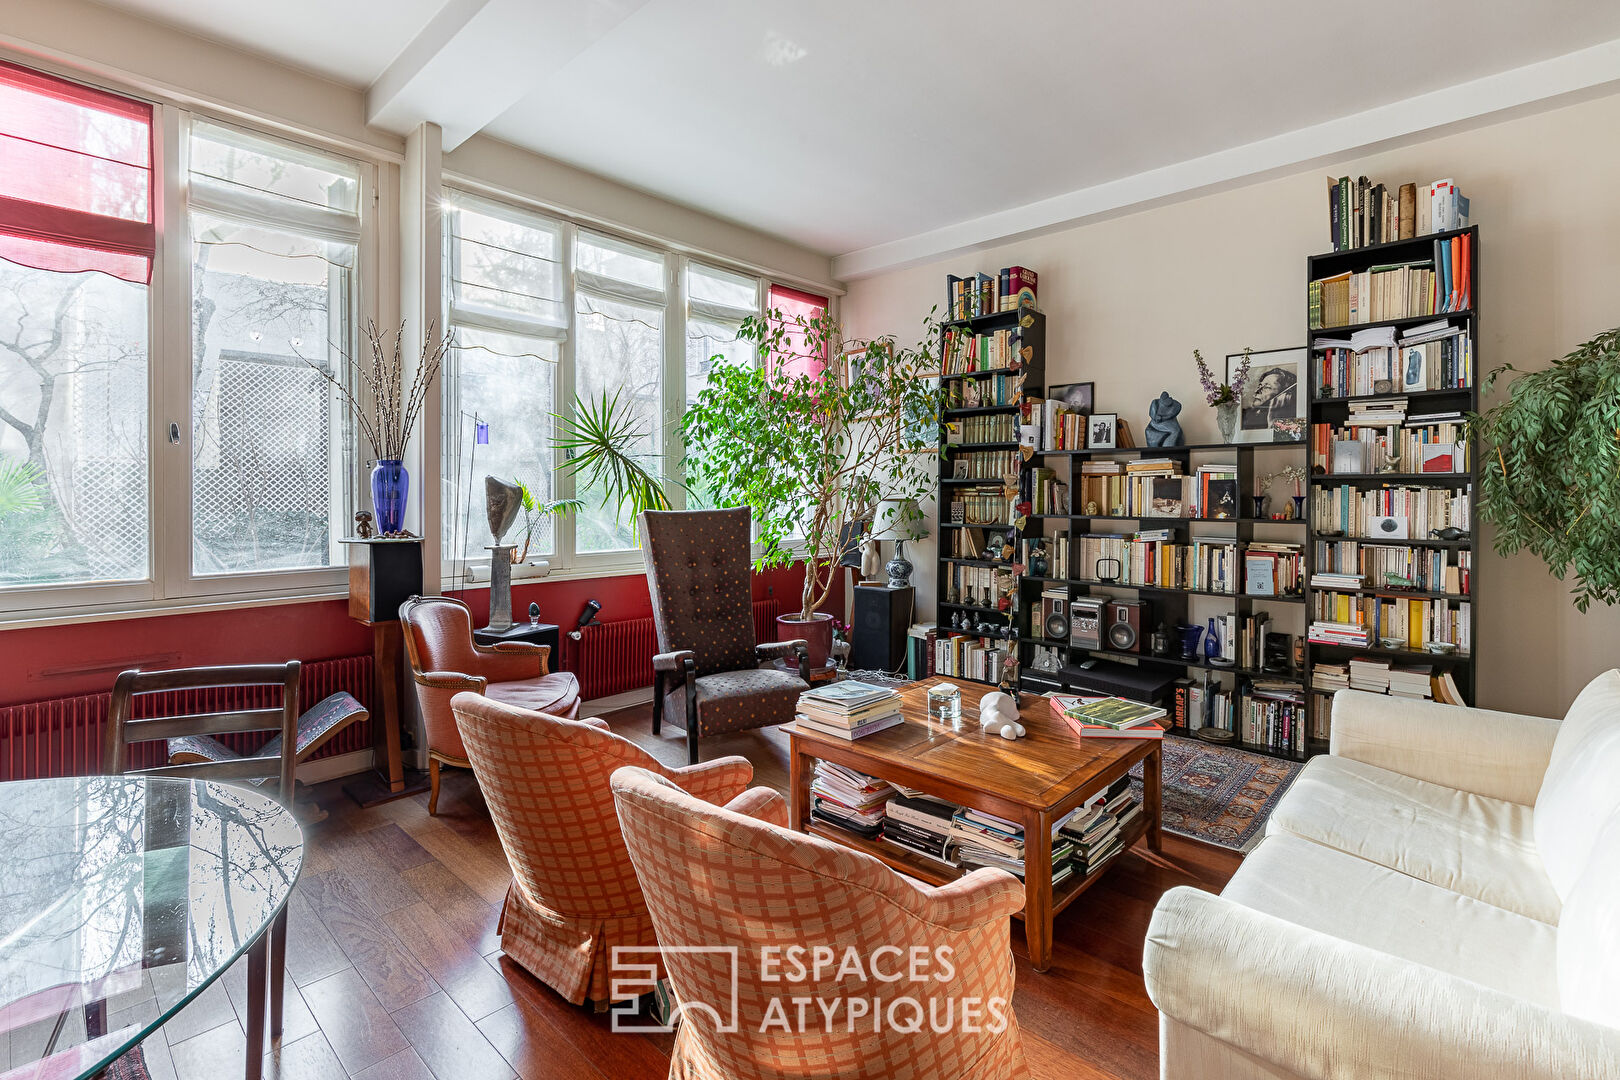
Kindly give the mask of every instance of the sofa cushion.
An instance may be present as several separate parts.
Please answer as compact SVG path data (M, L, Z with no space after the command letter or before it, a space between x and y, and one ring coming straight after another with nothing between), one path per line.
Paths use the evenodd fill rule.
M1349 759L1331 756L1318 756L1306 766L1268 820L1267 834L1287 833L1328 846L1453 891L1547 923L1557 923L1561 903L1541 865L1533 837L1531 807L1463 792Z
M1620 902L1615 898L1620 897L1620 811L1610 815L1593 848L1585 868L1566 899L1558 929L1558 978L1562 1011L1594 1022L1620 1028Z
M1572 703L1560 727L1535 805L1534 837L1548 875L1560 896L1567 897L1583 870L1601 828L1620 804L1620 692L1620 671L1611 669L1595 678Z
M1553 926L1459 894L1334 849L1285 834L1269 835L1244 861L1221 895L1245 906L1310 929L1455 975L1551 1008L1559 1007L1558 933Z

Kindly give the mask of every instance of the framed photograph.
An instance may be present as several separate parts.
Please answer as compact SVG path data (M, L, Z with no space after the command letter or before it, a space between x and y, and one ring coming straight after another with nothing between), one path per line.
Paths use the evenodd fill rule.
M1303 381L1309 352L1303 347L1249 352L1250 372L1240 396L1240 419L1237 440L1243 442L1272 442L1273 423L1280 419L1303 418ZM1229 385L1242 364L1243 353L1226 356L1226 380Z
M1086 445L1088 449L1116 449L1118 421L1117 414L1093 414L1088 417Z
M1061 403L1063 408L1070 412L1090 415L1094 410L1094 382L1054 385L1047 390L1048 397Z

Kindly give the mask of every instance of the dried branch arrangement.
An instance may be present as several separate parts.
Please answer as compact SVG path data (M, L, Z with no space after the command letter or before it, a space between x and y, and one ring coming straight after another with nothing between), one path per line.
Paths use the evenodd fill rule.
M403 325L391 333L380 330L374 321L368 320L363 331L370 352L368 362L362 362L339 349L343 363L340 371L335 373L301 355L301 359L330 383L343 398L379 460L402 460L407 444L452 341L452 334L437 338L435 324L430 324L410 387L403 393ZM374 408L367 408L366 401L374 402Z

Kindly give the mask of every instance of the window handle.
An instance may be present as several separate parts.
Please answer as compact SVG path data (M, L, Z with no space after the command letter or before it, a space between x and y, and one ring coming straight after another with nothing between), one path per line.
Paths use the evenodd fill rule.
M168 441L172 445L178 445L181 440L180 430L177 422L171 421L169 425Z

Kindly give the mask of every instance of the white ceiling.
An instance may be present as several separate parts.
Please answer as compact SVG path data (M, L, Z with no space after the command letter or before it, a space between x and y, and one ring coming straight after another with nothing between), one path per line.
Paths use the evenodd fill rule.
M1026 0L1014 6L968 0L471 0L104 0L357 86L369 87L371 122L399 131L427 118L444 125L449 146L478 131L828 254L857 252L1187 162L1620 39L1620 4L1609 0L1372 0L1334 6L1286 0L1120 2L1116 0ZM1597 74L1583 68L1583 82L1620 77L1606 51Z

